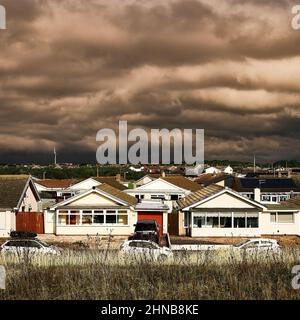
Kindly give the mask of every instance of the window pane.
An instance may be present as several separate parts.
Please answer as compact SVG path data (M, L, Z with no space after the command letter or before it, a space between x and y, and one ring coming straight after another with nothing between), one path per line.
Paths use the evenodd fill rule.
M276 221L276 213L271 213L270 216L272 224L273 223L277 222Z
M294 222L293 217L293 213L278 213L278 223L292 223Z
M109 224L116 224L117 220L117 216L115 215L106 215L106 223Z
M246 217L245 213L234 213L234 228L245 228L246 226Z
M209 227L218 228L219 226L219 218L217 217L207 217L207 221L206 226Z
M118 224L128 225L128 216L127 214L125 215L118 215Z
M194 223L193 227L196 228L203 228L201 227L205 226L205 218L204 216L200 217L202 216L194 216Z
M69 219L68 215L64 214L62 215L61 213L58 217L58 221L60 225L65 225L69 224L69 220L68 217Z
M247 217L247 228L258 228L258 218L255 218Z
M70 215L70 225L80 225L80 215Z
M175 200L173 201L178 200L178 195L171 195L171 200Z
M82 215L82 224L85 225L91 225L92 223L92 215Z
M224 217L220 216L220 227L223 228L232 228L232 218L230 217Z
M98 214L100 215L94 215L94 224L104 224L104 217L103 213L102 215Z

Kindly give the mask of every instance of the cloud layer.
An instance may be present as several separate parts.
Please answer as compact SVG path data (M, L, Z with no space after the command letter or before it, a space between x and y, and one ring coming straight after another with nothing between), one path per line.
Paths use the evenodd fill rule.
M50 152L54 146L70 160L76 162L79 153L95 155L97 146L95 138L98 129L117 126L119 120L128 120L131 127L158 128L204 128L206 135L206 158L250 160L255 152L261 161L273 161L283 158L300 158L299 138L300 126L300 33L291 28L291 9L294 3L290 1L253 0L249 1L229 0L224 1L214 0L137 1L111 0L1 0L7 11L8 29L0 32L0 134L1 160L9 159L9 155L19 154L21 158L34 161L34 155Z

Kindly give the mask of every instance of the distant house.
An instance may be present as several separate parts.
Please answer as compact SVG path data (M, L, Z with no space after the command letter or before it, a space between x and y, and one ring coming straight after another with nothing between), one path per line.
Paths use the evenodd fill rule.
M263 177L239 178L235 177L231 188L233 189L242 195L247 197L250 199L255 199L255 188L260 193L259 198L261 203L266 204L275 204L284 201L288 200L292 197L300 195L300 186L298 181L292 178L274 177Z
M60 192L70 187L75 183L78 181L74 179L51 179L39 180L35 179L34 182L36 188L40 194L47 194L52 195L54 199L55 198L60 196Z
M188 176L198 176L202 173L204 169L204 165L202 164L198 164L197 166L193 167L186 167L185 170L185 175Z
M135 180L135 185L138 187L146 184L157 179L158 178L162 176L159 174L148 174L143 177L136 181Z
M205 168L205 173L210 174L217 174L221 173L221 170L215 167L210 167L206 169Z
M28 175L27 177L21 176L8 177L6 176L0 176L0 237L7 237L11 231L16 230L17 222L18 217L17 216L19 212L26 213L38 212L41 210L39 193L38 193L32 180Z
M144 199L146 200L153 199L159 199L163 201L169 208L169 212L172 212L173 208L173 204L179 199L197 190L201 189L201 186L194 182L182 176L171 176L161 177L155 180L149 182L134 189L125 190L125 192L135 197L140 201Z
M214 174L210 174L204 173L202 174L193 181L197 183L200 185L205 187L214 184L216 184L223 187L231 187L233 182L233 176L225 174L225 173Z
M233 169L230 165L226 167L223 172L226 174L231 175L232 175L234 171L233 170Z
M45 218L45 233L60 235L129 235L134 231L134 225L137 221L137 214L134 209L137 202L135 198L107 184L103 183L84 192L76 195L45 210L44 216Z

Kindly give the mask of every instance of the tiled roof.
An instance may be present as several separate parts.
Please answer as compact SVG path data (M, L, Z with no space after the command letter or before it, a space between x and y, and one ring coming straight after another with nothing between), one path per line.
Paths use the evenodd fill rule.
M177 203L180 209L182 209L189 206L201 201L215 194L216 194L222 190L224 190L224 188L220 186L216 185L210 185L210 186L203 188L185 197L178 200Z
M207 186L211 184L217 183L224 180L228 179L232 176L222 173L218 174L207 174L205 173L196 178L194 181L195 182L201 185Z
M104 192L109 194L114 197L129 204L130 205L134 205L139 201L134 197L129 195L105 183L100 184L102 185L97 186L97 189Z
M200 190L202 187L198 184L182 176L178 175L170 176L162 177L163 180L177 186L177 187L182 188L186 190L189 190L193 192Z
M126 187L122 184L116 180L116 177L106 176L102 177L94 177L93 179L101 183L105 183L117 189L122 191L127 189L127 187Z
M64 189L68 188L75 183L76 183L76 180L74 179L49 179L45 180L37 180L36 183L50 189Z
M0 208L3 209L13 209L17 207L26 185L28 181L28 178L17 178L19 179L13 178L14 179L8 178L1 178L0 181Z
M300 196L296 196L286 201L280 202L280 204L275 204L267 205L267 208L270 210L299 210L300 212Z

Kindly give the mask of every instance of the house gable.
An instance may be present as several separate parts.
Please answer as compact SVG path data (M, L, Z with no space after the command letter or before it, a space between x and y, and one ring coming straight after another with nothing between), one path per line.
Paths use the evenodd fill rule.
M199 204L200 205L193 206L193 208L238 208L253 209L257 208L257 207L250 203L240 198L239 198L232 194L228 193L223 193L209 200Z
M179 191L184 192L188 190L183 189L164 180L159 178L160 179L157 179L148 183L137 188L132 190L133 191L145 191L145 192L149 191L156 190L160 192L168 191L181 192Z
M88 190L101 184L101 183L92 178L88 178L71 186L69 189L76 191L77 190Z
M85 206L116 206L121 205L116 201L114 201L102 195L97 192L93 192L86 195L69 203L68 205L72 206L76 206L80 207Z

